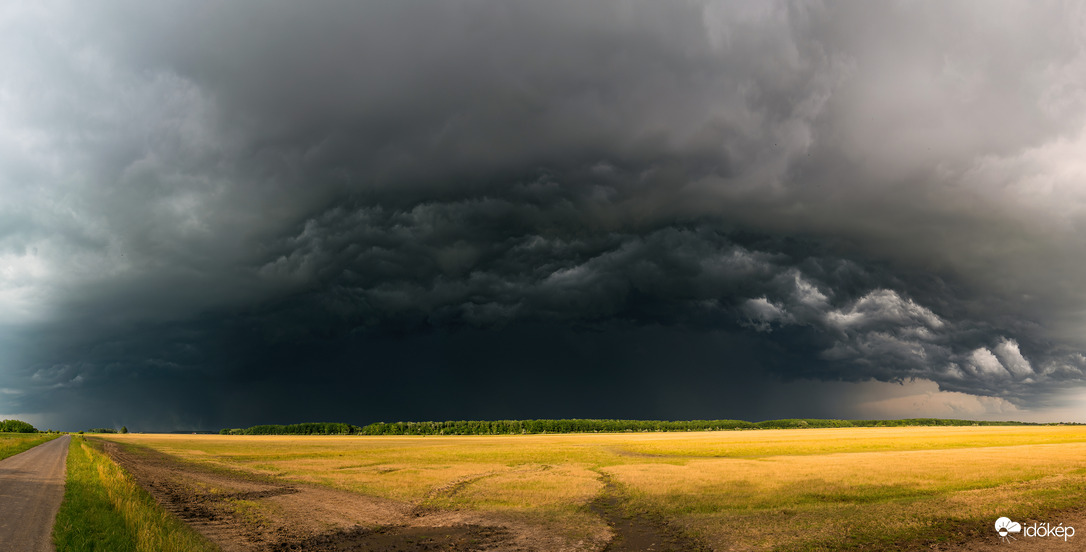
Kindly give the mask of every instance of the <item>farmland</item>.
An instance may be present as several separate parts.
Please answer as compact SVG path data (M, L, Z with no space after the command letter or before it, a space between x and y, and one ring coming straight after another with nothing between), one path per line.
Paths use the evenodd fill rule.
M300 491L232 493L218 490L227 478L342 495L316 500L317 504L333 503L345 496L368 502L346 520L325 512L325 530L349 531L353 525L395 527L427 525L499 526L509 534L485 536L511 546L574 550L600 550L624 527L610 528L620 518L651 525L687 545L716 550L833 550L848 547L880 549L893 545L924 547L940 543L978 542L995 537L990 525L998 517L1059 522L1086 498L1086 428L1075 426L1015 427L915 427L557 435L446 436L308 436L110 435L131 468L151 457L209 475L187 487L232 496L224 512L256 527L291 513L290 497L306 495Z

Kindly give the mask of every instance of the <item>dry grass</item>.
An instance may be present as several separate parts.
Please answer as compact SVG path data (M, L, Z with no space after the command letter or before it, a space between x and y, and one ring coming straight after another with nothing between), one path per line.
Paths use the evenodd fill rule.
M1086 443L1070 443L1061 445L1035 445L962 449L765 457L760 459L700 459L676 466L653 464L629 464L605 468L630 489L636 506L678 519L718 547L754 548L803 541L837 541L846 534L855 538L865 532L874 540L880 535L906 533L950 519L994 519L1016 508L1043 506L1045 492L1067 488L1073 479L1079 486L1086 482L1081 473L1086 464Z
M548 520L567 526L594 523L586 506L603 488L598 474L605 471L626 490L632 508L659 513L690 529L718 549L831 549L853 543L883 544L933 536L1003 515L1026 517L1086 500L1086 427L926 427L922 428L859 428L681 433L494 436L346 437L120 435L109 438L145 445L189 461L275 475L428 506L476 510Z
M54 533L55 548L61 552L76 552L102 550L121 552L211 552L219 549L165 511L119 467L101 452L88 445L82 437L72 438L67 459L67 477L64 500L57 515Z

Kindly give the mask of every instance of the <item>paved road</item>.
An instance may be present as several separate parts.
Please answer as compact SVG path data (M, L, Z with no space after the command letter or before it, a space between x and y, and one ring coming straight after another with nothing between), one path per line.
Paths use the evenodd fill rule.
M55 550L52 539L52 531L56 515L64 494L66 459L70 437L66 435L0 461L0 552L51 552Z

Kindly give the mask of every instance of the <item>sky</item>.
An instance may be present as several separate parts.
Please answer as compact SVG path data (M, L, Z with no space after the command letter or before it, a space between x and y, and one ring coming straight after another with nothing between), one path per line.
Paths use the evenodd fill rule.
M213 430L265 423L550 418L720 419L932 417L1086 422L1086 89L1086 7L1064 2L581 2L577 1L163 2L41 2L0 4L0 414L58 430L126 426L133 431Z

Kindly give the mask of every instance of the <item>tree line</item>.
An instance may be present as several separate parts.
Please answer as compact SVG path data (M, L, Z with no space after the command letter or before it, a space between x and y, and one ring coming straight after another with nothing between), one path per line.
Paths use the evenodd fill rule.
M128 433L127 426L121 426L123 427L119 430L111 428L92 428L85 431L88 433L118 434L116 433L124 434Z
M19 420L11 419L7 419L0 421L0 432L15 433L38 433L39 431L32 425L30 423Z
M1022 422L980 422L969 420L929 419L880 420L786 419L753 422L738 420L700 420L678 421L594 419L565 419L561 420L540 419L530 420L415 422L375 423L362 427L360 434L367 435L474 435L613 432L664 432L812 428L933 426L1008 425L1028 425Z
M1036 425L1032 423L1008 421L983 421L925 418L895 420L782 419L753 422L738 420L699 420L677 421L642 420L591 419L477 420L374 423L362 427L343 423L306 423L283 425L259 425L246 428L222 429L219 434L228 435L490 435L513 434L647 432L704 431L813 428L936 426L967 426Z
M221 429L219 434L226 435L344 435L359 434L361 427L343 423L297 423L299 424L276 425L276 424L252 426L248 428Z

